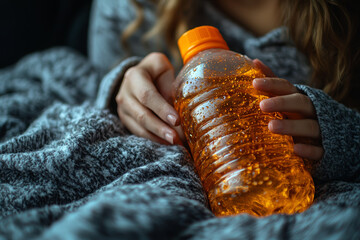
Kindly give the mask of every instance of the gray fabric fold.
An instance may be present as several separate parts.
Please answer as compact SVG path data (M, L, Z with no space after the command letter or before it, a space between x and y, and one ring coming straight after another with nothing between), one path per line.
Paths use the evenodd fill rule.
M116 116L105 110L94 106L95 99L102 95L91 91L78 95L84 91L84 79L98 79L91 85L98 86L102 76L95 67L84 72L80 66L88 66L87 61L68 49L55 49L29 56L14 67L0 73L0 114L2 118L0 150L0 239L180 239L323 239L359 239L360 186L352 172L346 171L349 164L331 166L342 151L331 156L318 166L317 173L326 177L317 183L315 201L307 211L293 215L275 215L263 218L256 218L246 215L216 219L209 209L206 198L187 151L179 146L165 146L129 134ZM318 94L319 103L314 103L318 111L333 112L337 104L321 92L303 88L312 99L311 93ZM63 67L54 68L45 74L38 74L42 68L47 69L55 63L61 65L61 58L72 72L64 74ZM42 87L46 80L49 85L53 81L64 88ZM61 97L73 93L75 103ZM340 171L336 178L330 181L334 168ZM343 112L352 112L345 108L340 108ZM338 115L330 115L341 121ZM56 89L60 94L52 94ZM343 137L338 133L336 139Z
M324 158L313 166L312 173L316 183L315 202L309 209L301 213L292 215L273 215L262 219L244 215L216 219L208 208L207 200L188 153L183 147L162 145L129 134L117 117L110 112L111 103L126 70L137 63L146 53L138 38L148 29L149 25L144 25L130 41L132 49L138 51L137 56L113 65L125 56L119 44L119 33L135 16L129 0L95 0L90 38L90 45L95 48L90 54L90 62L70 49L58 48L29 55L14 66L0 71L0 239L217 239L360 239L360 210L359 155L360 118L359 113L338 103L321 91L302 85L296 86L311 98L316 109L325 151ZM251 57L262 60L280 76L294 83L305 84L311 71L305 59L294 47L287 37L285 28L279 28L260 38L254 37L219 15L213 19L202 16L205 22L215 21L220 26L233 26L223 32L232 50L238 48ZM152 4L145 4L146 19L154 19ZM215 10L209 5L203 9L205 16ZM113 67L109 74L104 72ZM150 3L145 0L139 3Z

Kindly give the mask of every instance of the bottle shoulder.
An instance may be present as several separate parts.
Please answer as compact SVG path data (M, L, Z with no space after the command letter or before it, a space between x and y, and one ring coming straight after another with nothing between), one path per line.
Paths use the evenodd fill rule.
M252 68L255 68L250 58L246 56L236 52L228 50L215 48L217 49L209 49L202 51L197 54L185 64L179 73L177 78L215 78L229 76L236 76L248 71Z
M178 75L174 83L174 87L177 97L183 97L185 98L194 96L200 92L207 92L214 88L233 88L239 85L251 91L251 83L254 78L264 76L260 69L256 68L251 59L238 53L232 51L220 49L208 49L210 50L203 51L193 57L183 68Z

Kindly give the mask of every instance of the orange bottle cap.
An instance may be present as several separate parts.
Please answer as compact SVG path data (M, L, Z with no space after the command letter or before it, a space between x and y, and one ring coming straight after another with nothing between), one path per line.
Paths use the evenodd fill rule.
M217 28L210 26L201 26L190 30L184 33L178 40L178 44L183 61L184 64L195 55L201 51L212 48L219 48L228 50L229 48L226 43L222 36Z

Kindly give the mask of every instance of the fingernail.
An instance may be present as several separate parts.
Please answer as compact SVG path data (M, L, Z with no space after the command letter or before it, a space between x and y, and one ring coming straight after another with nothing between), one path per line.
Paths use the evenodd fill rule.
M261 101L260 104L260 109L263 111L270 111L275 107L274 103L275 102L270 99L265 99Z
M169 122L170 123L174 126L176 126L177 119L174 115L170 114L168 116L167 114L167 119Z
M262 86L264 86L266 83L266 79L262 78L255 78L253 81L253 85Z
M275 120L271 120L273 121L270 121L268 127L271 132L278 132L280 131L282 127L280 122Z
M169 133L165 133L165 137L166 141L167 141L172 144L173 144L173 135Z

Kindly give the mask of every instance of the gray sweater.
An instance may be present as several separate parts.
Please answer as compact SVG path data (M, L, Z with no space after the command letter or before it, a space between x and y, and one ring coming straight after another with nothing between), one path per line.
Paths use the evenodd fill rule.
M322 91L306 86L311 73L311 69L307 60L296 48L286 33L287 29L283 27L276 29L261 37L256 37L249 33L216 10L209 1L203 1L203 7L195 20L196 24L216 26L220 30L231 50L239 52L253 58L257 58L264 62L279 77L284 78L295 84L300 91L309 96L315 107L321 131L323 145L325 152L323 159L319 162L314 164L313 177L319 180L326 181L337 179L360 179L358 172L360 163L360 115L357 111L349 109L333 100ZM124 57L125 53L119 41L121 32L132 20L135 16L134 8L128 0L118 1L114 0L98 1L94 3L89 39L90 58L94 65L102 69L108 69ZM146 49L141 42L141 37L152 25L155 19L154 6L146 0L138 0L145 10L145 23L129 41L131 50L135 56L123 61L110 72L101 84L97 101L98 106L108 108L113 100L114 94L118 89L124 73L128 68L138 63L147 53L160 49ZM163 52L167 52L164 47Z
M117 116L108 110L112 94L116 92L126 69L135 64L147 53L137 42L137 36L131 41L135 56L116 64L123 55L118 39L120 32L135 13L128 0L94 0L90 36L91 62L68 48L56 48L26 56L14 66L0 71L0 239L189 239L360 239L360 171L359 154L360 118L359 113L339 104L321 91L302 85L296 86L313 100L319 120L325 153L320 162L315 164L312 172L316 185L315 203L305 212L292 215L274 215L263 218L255 218L245 214L217 219L208 208L207 200L198 177L195 173L189 154L181 146L165 146L130 134L124 127ZM208 4L199 17L199 24L210 24L219 27L232 49L262 60L274 70L276 74L297 83L306 83L309 70L305 60L285 37L282 27L260 38L255 38L228 20ZM144 0L138 1L145 6L147 19L154 19L151 4ZM112 66L112 71L104 74ZM143 31L149 26L145 24Z

